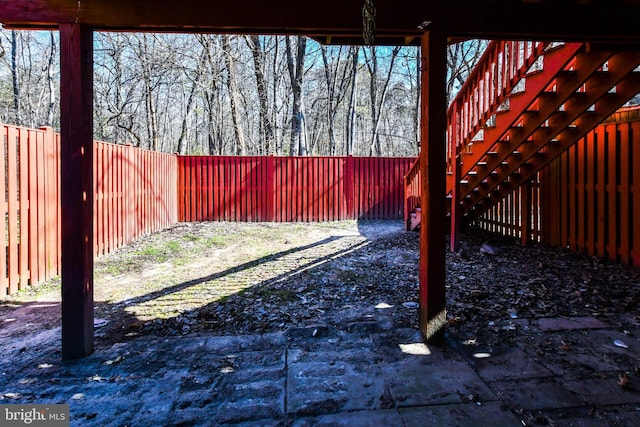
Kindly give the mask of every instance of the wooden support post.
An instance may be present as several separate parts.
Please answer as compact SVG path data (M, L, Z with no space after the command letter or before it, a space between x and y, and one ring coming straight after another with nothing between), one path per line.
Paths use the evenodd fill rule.
M531 195L532 189L532 180L528 180L521 186L520 216L521 214L521 245L526 246L530 243L530 239L532 231L531 223L532 211Z
M460 186L461 172L460 174L461 166L461 155L456 153L457 150L454 144L452 156L453 178L450 217L451 226L450 233L450 251L454 252L458 251L460 238L460 229L462 214L460 203Z
M60 24L60 38L61 146L61 155L62 269L62 355L64 359L80 358L93 352L94 331L93 292L93 130L93 31L79 24Z
M446 182L445 149L446 111L447 107L445 89L446 57L446 39L444 31L432 22L422 37L421 50L422 54L421 65L421 151L420 171L422 178L422 212L420 246L419 326L424 340L441 345L444 341L444 329L446 322L445 297L445 243L446 211L445 198Z

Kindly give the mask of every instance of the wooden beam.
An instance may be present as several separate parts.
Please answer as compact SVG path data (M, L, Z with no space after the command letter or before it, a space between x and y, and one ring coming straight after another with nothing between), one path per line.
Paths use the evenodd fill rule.
M421 150L427 150L421 154L420 170L422 178L422 212L420 244L419 326L424 339L437 344L444 343L444 327L446 323L445 296L445 251L446 206L445 202L446 180L445 151L446 111L447 107L445 90L446 68L446 37L443 29L433 25L422 35L421 100Z
M362 8L365 0L356 1L329 0L294 3L288 0L134 0L0 0L0 22L8 25L39 28L65 23L78 23L102 30L219 32L274 34L304 34L322 39L327 36L338 36L358 43L362 42ZM383 44L392 42L388 36L398 36L397 45L421 34L421 28L427 23L435 20L434 10L441 9L440 23L449 35L457 37L500 38L517 39L521 38L635 42L640 42L640 28L637 24L637 18L640 14L640 3L636 0L611 0L607 1L569 0L404 0L399 8L397 0L375 0L376 13L376 39Z
M62 269L62 355L65 360L89 355L93 350L94 329L93 320L93 142L93 30L78 24L61 24L60 29L60 50L61 162Z

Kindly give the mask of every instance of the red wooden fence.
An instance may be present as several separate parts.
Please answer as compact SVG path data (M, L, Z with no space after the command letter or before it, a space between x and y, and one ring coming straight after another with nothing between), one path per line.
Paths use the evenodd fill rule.
M94 144L94 255L106 254L144 234L152 233L177 223L177 167L176 156L127 146L99 142Z
M0 228L5 244L0 246L0 286L0 296L10 294L31 284L47 280L59 274L61 262L60 229L59 135L49 128L37 130L1 125L4 154L0 159L0 185L2 205L5 221L1 222ZM176 156L156 153L128 147L95 142L95 214L94 229L95 255L103 254L131 241L140 235L153 232L177 222L176 190L177 174Z
M532 231L534 238L551 245L564 247L640 268L640 171L635 171L634 166L640 165L640 108L621 109L539 173L532 192ZM517 190L477 221L482 228L508 235L520 236L521 228L522 189Z
M403 176L412 164L414 158L326 157L238 157L216 156L179 156L178 160L179 166L178 203L180 221L274 221L283 222L306 221L328 221L350 219L370 219L403 218Z

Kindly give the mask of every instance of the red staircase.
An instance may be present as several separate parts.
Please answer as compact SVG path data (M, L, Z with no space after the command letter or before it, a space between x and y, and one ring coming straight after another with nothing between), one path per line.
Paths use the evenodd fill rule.
M618 52L601 48L597 45L582 43L503 42L492 42L478 64L448 109L447 148L447 196L450 201L457 200L461 213L471 219L480 215L488 208L527 181L537 172L586 134L640 91L640 52ZM418 159L405 177L407 229L416 228L416 221L411 221L411 213L420 206Z

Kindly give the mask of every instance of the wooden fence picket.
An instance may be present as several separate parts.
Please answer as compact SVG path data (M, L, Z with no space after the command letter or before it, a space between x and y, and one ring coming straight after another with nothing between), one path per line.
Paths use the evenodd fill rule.
M537 197L532 197L532 234L541 242L556 246L561 246L631 266L640 267L640 172L634 171L634 165L640 164L640 107L621 110L584 137L540 172ZM499 231L509 235L518 235L522 232L518 226L519 216L510 213L523 211L518 189L479 219L477 225L491 231Z
M179 221L253 221L302 222L354 219L378 219L401 218L404 207L402 184L402 176L415 159L411 158L306 157L203 156L178 156Z

